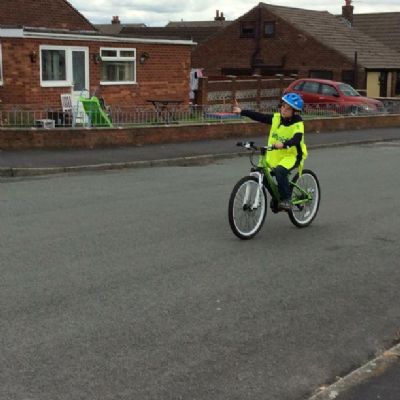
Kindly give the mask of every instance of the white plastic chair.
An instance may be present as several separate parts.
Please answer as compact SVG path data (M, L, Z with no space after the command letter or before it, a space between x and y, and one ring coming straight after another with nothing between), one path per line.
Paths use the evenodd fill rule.
M62 110L65 116L70 114L72 121L72 127L75 127L76 121L76 117L77 111L76 107L73 106L72 99L72 95L68 93L66 94L61 94L61 100Z

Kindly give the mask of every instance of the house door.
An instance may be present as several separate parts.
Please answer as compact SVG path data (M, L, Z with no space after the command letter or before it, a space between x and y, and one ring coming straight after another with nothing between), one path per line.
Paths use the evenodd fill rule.
M397 71L396 74L395 85L394 92L394 96L400 96L400 71Z
M72 49L72 78L74 86L73 89L75 96L79 96L86 91L88 92L89 88L89 76L88 49L76 49L78 50Z
M367 75L367 96L370 97L380 97L380 88L379 81L380 73L378 72L368 72Z
M379 78L380 92L380 97L387 97L388 79L388 75L387 71L381 71L380 74Z
M72 98L73 104L78 104L78 115L83 117L83 110L82 103L79 102L79 96L89 97L89 71L88 48L83 48L81 49L72 49L72 77L73 83Z

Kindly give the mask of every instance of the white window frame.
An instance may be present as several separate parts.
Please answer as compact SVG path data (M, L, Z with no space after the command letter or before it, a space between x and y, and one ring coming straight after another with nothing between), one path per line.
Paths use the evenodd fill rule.
M73 83L73 70L72 51L85 51L85 80L89 86L89 49L86 47L66 46L44 45L40 45L39 49L40 53L40 81L41 87L72 87ZM43 80L42 71L43 64L42 61L42 50L61 50L65 51L66 67L66 79L57 81L49 81Z
M2 45L0 41L0 86L3 86L3 71L2 54Z
M137 77L136 73L137 65L136 48L122 48L100 47L100 57L102 61L132 61L134 69L134 75L135 81L100 81L100 85L132 85L137 84ZM102 51L117 51L117 56L115 57L102 56ZM120 51L134 51L134 57L125 57L120 55Z

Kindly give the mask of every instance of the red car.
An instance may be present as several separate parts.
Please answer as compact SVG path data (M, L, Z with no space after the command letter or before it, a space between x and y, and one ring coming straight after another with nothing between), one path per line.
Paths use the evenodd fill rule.
M309 104L317 105L322 108L329 108L342 113L350 113L354 114L384 112L385 110L383 103L378 100L362 96L351 86L345 83L328 80L309 78L295 80L286 88L285 93L294 92L301 95L305 103L305 107Z

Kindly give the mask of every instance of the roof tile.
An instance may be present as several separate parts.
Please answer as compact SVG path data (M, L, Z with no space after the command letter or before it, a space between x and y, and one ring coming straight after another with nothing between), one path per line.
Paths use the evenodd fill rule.
M0 25L9 26L22 26L61 29L95 31L95 27L66 0L0 0Z
M350 60L354 60L355 51L357 53L358 59L358 63L366 68L400 68L400 53L386 46L382 43L364 33L359 29L352 27L345 21L325 11L318 11L278 6L260 3L260 5L305 33L311 36L324 45L329 47L342 54Z
M393 12L389 13L353 14L353 26L368 35L383 43L387 46L395 50L400 52L400 12Z

